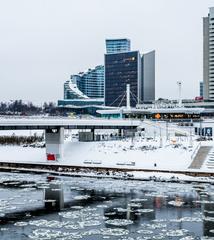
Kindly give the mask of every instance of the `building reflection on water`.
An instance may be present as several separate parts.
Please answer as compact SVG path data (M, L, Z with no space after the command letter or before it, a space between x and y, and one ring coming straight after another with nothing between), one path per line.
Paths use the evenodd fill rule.
M212 196L207 196L205 197L204 198L204 202L203 202L201 207L202 209L204 218L203 219L203 229L204 235L210 237L214 237L214 204L214 197Z

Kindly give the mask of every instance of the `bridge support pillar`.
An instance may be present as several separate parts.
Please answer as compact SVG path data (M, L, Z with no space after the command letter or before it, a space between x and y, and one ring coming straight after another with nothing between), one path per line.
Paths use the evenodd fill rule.
M121 137L123 136L123 130L122 129L118 129L118 136Z
M64 128L62 127L58 127L60 128L51 129L47 129L45 130L45 134L46 150L47 160L52 160L54 161L59 159L63 157L63 152L64 134Z
M95 129L91 129L91 130L93 141L95 140Z

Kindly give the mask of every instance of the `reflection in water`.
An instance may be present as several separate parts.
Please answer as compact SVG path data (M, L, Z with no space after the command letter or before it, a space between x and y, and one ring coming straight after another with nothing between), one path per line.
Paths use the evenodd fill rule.
M214 230L213 232L214 226L214 203L213 196L210 196L208 195L203 197L202 206L203 213L204 215L204 234L205 236L214 237Z
M199 239L203 236L214 236L213 232L214 226L214 213L213 186L208 184L195 185L191 184L165 183L113 180L107 179L71 178L64 178L52 179L47 181L46 176L13 174L8 173L0 175L0 180L9 178L18 181L22 178L34 179L35 183L34 188L28 186L12 188L0 187L1 194L0 205L0 220L3 220L9 208L14 207L17 209L10 210L14 215L13 221L0 226L0 240L6 240L15 239L19 240L36 239L42 240L51 239L62 240L77 239L96 240L105 238L112 239L126 240L159 239L183 239L181 240ZM29 214L30 209L35 209L35 205L42 210L39 215L34 212L30 212L30 215L17 219L15 212L22 211ZM23 202L26 201L24 206L19 204L20 194ZM41 191L44 191L44 196L41 195ZM45 209L51 210L48 213Z
M52 210L57 209L55 210L60 210L64 208L64 198L63 185L61 184L56 184L50 183L48 188L45 188L44 191L44 196L45 208L49 210Z
M115 201L115 204L105 209L104 210L104 215L108 217L110 219L125 219L134 221L135 225L138 225L141 221L142 217L145 220L151 220L155 219L155 212L153 208L153 199L149 198L145 199L146 198L135 198L137 194L131 194L131 193L126 195L126 197L120 198ZM107 227L108 225L108 221L106 225Z

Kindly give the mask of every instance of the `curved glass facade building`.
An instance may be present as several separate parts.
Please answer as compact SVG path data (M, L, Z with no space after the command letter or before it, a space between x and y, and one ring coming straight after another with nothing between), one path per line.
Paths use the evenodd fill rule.
M82 92L81 92L77 86L76 81L73 79L69 79L71 80L67 80L64 84L64 99L87 99L88 97Z
M104 67L105 66L102 65L98 66L93 69L88 69L87 72L82 72L73 76L72 74L70 80L66 81L64 85L64 99L71 99L92 98L103 98L104 96Z
M101 65L99 66L98 66L93 69L88 69L88 71L80 75L80 79L77 83L78 86L81 91L90 98L103 98L104 94L104 67L105 66Z

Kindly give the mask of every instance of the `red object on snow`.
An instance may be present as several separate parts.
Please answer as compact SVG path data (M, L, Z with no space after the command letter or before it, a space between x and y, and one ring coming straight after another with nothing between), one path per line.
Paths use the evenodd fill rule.
M55 154L47 154L47 160L50 161L56 161L56 157Z
M203 99L203 97L202 96L199 96L195 97L195 100L198 101L202 101Z

